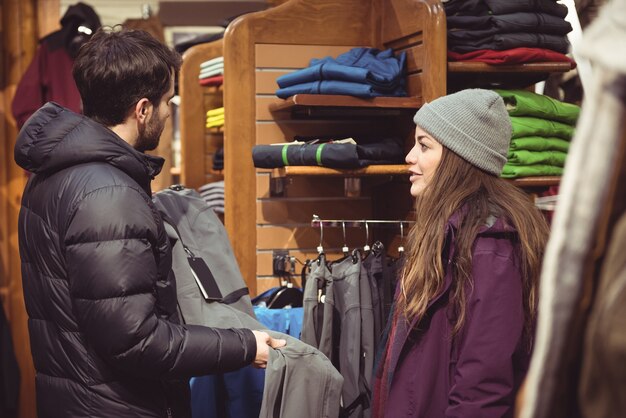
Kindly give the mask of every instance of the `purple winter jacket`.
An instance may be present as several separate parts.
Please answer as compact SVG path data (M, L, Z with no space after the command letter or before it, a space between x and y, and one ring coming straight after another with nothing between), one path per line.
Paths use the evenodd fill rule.
M494 223L481 229L474 244L472 277L474 287L467 290L466 319L463 327L455 337L451 337L454 316L447 300L452 279L450 269L446 269L444 291L429 304L426 319L416 327L401 318L390 351L391 385L384 408L384 417L465 418L513 417L515 395L527 371L530 357L529 341L524 336L524 318L521 277L515 250L516 231L498 218ZM449 248L445 252L449 265L455 250L455 235L458 224L458 216L453 216L446 227Z

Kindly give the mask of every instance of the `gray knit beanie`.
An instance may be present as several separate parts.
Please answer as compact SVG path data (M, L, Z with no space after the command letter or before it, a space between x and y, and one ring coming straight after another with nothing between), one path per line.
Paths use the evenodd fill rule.
M431 135L444 146L475 166L495 175L499 176L506 161L512 132L512 126L502 98L494 91L479 89L467 89L456 93L441 97L421 107L414 117L414 123Z

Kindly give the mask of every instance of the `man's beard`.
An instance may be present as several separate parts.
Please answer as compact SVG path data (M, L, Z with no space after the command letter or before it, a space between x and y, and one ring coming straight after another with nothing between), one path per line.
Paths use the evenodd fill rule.
M165 123L165 119L160 119L157 117L140 128L139 134L136 142L134 148L141 152L150 151L156 149L159 143L160 137L164 128Z

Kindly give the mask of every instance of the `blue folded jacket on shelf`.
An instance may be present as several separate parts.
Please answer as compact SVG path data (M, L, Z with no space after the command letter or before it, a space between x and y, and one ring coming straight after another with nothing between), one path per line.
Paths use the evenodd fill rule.
M295 94L342 94L360 97L395 96L406 96L404 70L406 59L406 53L402 52L396 57L391 49L381 51L377 49L360 47L352 49L336 58L327 57L322 59L311 59L309 67L282 76L277 79L279 88L276 93L278 97L285 98Z
M323 80L298 84L276 90L276 95L280 98L285 99L296 94L320 94L347 95L364 98L368 98L384 96L407 96L403 87L390 92L383 92L368 84L333 80Z

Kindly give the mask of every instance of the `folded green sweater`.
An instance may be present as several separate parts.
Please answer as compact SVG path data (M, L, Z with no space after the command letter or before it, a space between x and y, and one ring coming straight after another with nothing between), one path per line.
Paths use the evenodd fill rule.
M513 127L512 138L516 138L533 136L552 137L559 138L570 141L574 133L574 128L570 125L559 122L532 117L512 116L510 118Z
M518 150L541 151L555 151L568 152L570 143L568 141L558 138L532 136L530 137L524 137L512 139L510 145L509 149L513 151Z
M548 96L538 94L524 90L495 90L499 95L503 97L507 110L511 116L530 116L557 121L571 125L575 125L580 112L580 107L576 105L559 101Z
M505 164L502 171L501 177L506 178L534 177L539 176L559 176L563 174L563 168L549 165L534 165L520 166Z
M507 164L512 165L528 165L543 164L560 167L564 166L567 155L567 153L556 151L537 151L520 150L516 151L509 151Z

